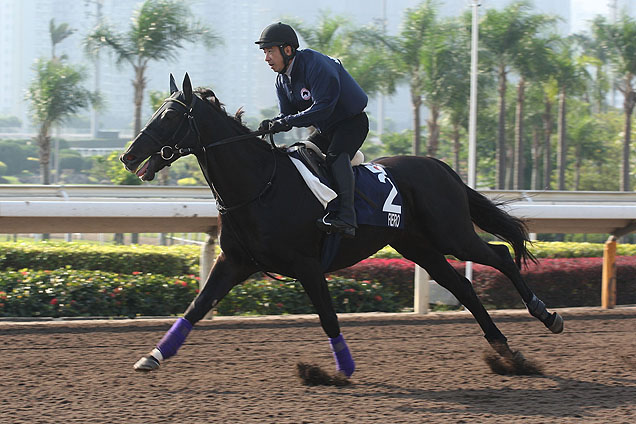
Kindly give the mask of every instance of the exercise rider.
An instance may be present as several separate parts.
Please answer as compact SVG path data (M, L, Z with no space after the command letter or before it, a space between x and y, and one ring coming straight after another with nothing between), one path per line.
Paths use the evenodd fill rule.
M266 61L274 72L278 73L275 84L279 103L280 113L277 117L260 122L259 130L269 129L275 132L287 131L294 127L314 127L315 131L309 136L309 140L318 146L326 156L326 162L337 191L337 212L328 213L317 221L318 226L325 232L340 232L346 237L354 237L357 226L354 208L354 178L350 160L365 140L369 127L367 115L364 111L368 100L367 95L345 69L340 61L310 49L299 49L298 37L291 26L278 22L265 27L257 43L264 52Z

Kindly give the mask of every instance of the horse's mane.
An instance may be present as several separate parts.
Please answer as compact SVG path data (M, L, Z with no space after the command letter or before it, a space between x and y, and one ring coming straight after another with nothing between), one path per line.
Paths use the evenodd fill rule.
M224 114L228 119L231 122L241 130L245 134L249 133L253 131L242 123L242 117L245 112L241 106L232 117L225 111L224 105L210 88L199 87L194 90L194 94L213 107ZM282 152L286 152L287 146L285 145L276 146L276 150Z
M194 90L194 94L196 95L206 102L225 114L236 122L239 123L241 128L246 132L252 131L242 123L242 118L245 112L242 106L235 112L234 116L230 116L225 109L224 105L210 88L199 87Z

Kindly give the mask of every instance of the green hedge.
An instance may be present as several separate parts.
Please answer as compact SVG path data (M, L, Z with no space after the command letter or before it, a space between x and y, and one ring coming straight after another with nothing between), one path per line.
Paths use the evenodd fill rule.
M199 263L200 247L195 245L160 246L142 245L127 246L90 244L83 242L49 242L0 242L0 270L24 268L50 270L69 266L74 269L100 270L110 272L130 273L136 271L167 275L192 274L199 274ZM530 251L538 258L602 257L604 244L591 243L535 242L530 247ZM618 244L616 253L621 256L636 256L636 245ZM385 247L375 254L372 258L402 258L392 247Z
M68 267L73 269L96 270L129 274L133 272L160 274L170 276L184 274L198 274L198 266L200 250L198 246L169 246L133 245L129 246L119 245L103 245L83 243L49 242L29 243L1 242L0 247L0 270L14 270L26 268L30 269L51 270Z
M187 275L175 277L143 273L136 271L131 274L121 274L98 271L76 270L68 268L51 271L26 269L0 272L0 316L41 317L104 316L173 315L183 313L198 292L198 277ZM299 282L284 282L268 279L252 279L234 288L219 305L217 311L222 315L255 314L283 314L314 313L313 307ZM393 294L379 284L366 281L359 282L341 278L328 281L336 312L398 311L398 307Z
M538 258L574 258L597 257L603 257L604 243L572 242L533 242L529 250ZM636 256L636 245L632 244L619 244L617 246L617 255L622 256Z
M182 313L197 293L199 246L122 246L51 242L27 243L3 242L0 246L0 316L97 316L169 315ZM329 284L337 312L372 311L397 311L412 306L413 280L413 264L403 259L391 248L385 248L372 258L332 275ZM543 263L524 272L527 282L552 306L576 306L584 304L598 304L598 285L600 281L600 258L604 244L586 243L538 243L533 244L532 251ZM299 283L290 283L254 277L234 290L219 304L218 312L225 315L251 314L313 313L313 308ZM475 286L485 304L494 307L520 306L519 296L509 282L497 271L475 264ZM636 256L636 246L618 244L619 262L619 303L635 303L630 293L636 293L636 282L630 281L632 256ZM564 260L573 256L596 257L593 261L579 259L565 265ZM463 275L463 263L451 262Z

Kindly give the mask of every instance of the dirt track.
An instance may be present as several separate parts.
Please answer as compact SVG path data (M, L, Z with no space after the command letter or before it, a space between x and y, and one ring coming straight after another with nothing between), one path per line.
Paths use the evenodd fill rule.
M133 363L156 343L171 324L167 321L56 322L19 324L0 322L0 377L2 392L0 399L0 423L326 423L479 422L629 423L636 421L636 308L622 308L610 311L595 309L562 311L567 329L560 335L551 335L540 323L525 314L494 314L495 320L514 348L544 366L545 376L501 376L492 373L481 358L487 346L476 323L467 314L395 315L341 316L342 327L358 366L350 387L306 387L294 375L297 361L313 362L331 371L334 366L326 339L315 318L259 319L218 319L198 324L177 357L164 363L159 371L145 375L132 370Z

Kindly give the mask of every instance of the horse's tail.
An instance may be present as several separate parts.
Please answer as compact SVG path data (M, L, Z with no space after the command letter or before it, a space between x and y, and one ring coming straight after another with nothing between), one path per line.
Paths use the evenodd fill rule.
M468 198L471 220L481 229L507 242L513 247L515 254L515 261L518 267L525 265L529 261L536 262L536 259L528 249L526 244L530 242L527 227L523 220L511 215L500 207L508 203L504 201L494 202L466 185L450 166L441 161L437 161L457 180L464 185Z
M471 217L472 221L481 229L507 242L513 247L515 254L515 261L519 269L529 261L536 262L536 259L528 249L526 244L530 241L526 224L520 219L511 215L500 207L506 204L506 201L494 202L471 188L465 185L465 187L468 198Z

